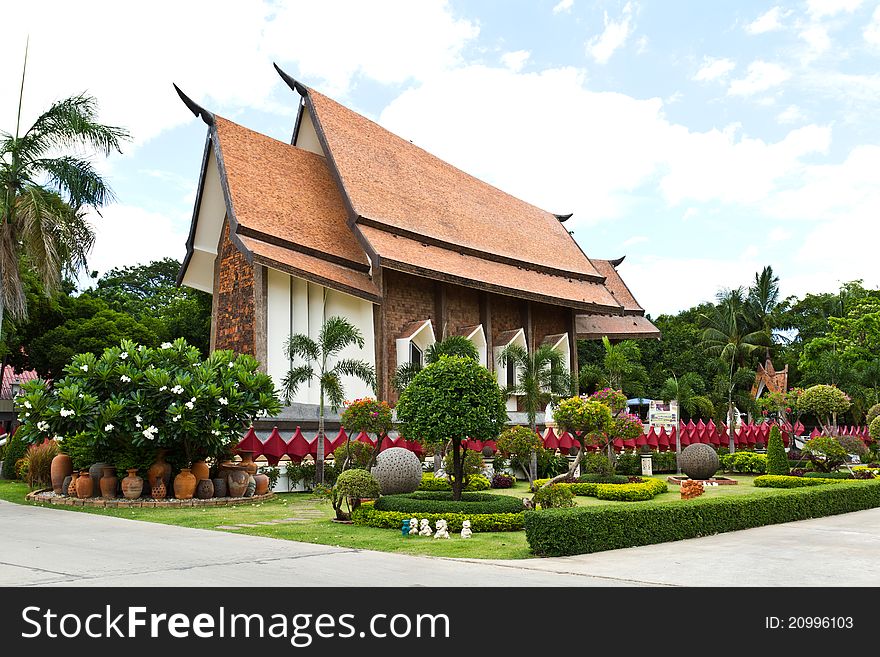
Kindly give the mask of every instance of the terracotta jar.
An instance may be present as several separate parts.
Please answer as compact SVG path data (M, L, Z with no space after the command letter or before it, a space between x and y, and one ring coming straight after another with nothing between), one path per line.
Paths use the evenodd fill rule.
M167 490L164 482L161 476L158 476L155 480L151 488L151 497L157 500L164 499L167 494Z
M116 497L118 479L116 475L116 471L114 467L105 467L102 471L102 476L99 482L101 494L102 497L108 499L112 499Z
M253 451L242 451L238 453L241 455L241 462L237 465L243 466L248 473L253 476L257 473L258 466L253 460Z
M151 487L155 485L155 481L158 476L162 479L166 492L171 484L171 465L165 459L166 449L159 449L155 462L149 468L147 474L147 480Z
M212 479L214 490L214 497L227 497L227 481L225 477L217 477Z
M88 473L92 480L93 484L93 495L96 496L100 493L100 481L104 468L113 466L109 463L103 462L99 462L90 466Z
M210 471L209 467L206 462L203 460L194 463L190 469L191 473L195 476L197 481L200 481L204 479L210 479Z
M76 483L79 476L78 472L74 471L71 475L70 483L66 492L69 497L77 497L76 487Z
M93 493L93 483L88 470L84 470L80 472L79 476L76 480L75 488L76 496L81 499L91 497Z
M231 497L244 497L250 477L248 473L243 468L241 469L230 470L227 477L227 483L228 495Z
M259 473L254 475L255 485L255 495L263 495L267 493L269 488L269 477L265 474Z
M196 497L199 499L208 499L214 497L214 489L212 480L206 478L198 481L196 489Z
M174 478L173 488L175 497L179 499L191 499L194 495L197 483L195 476L191 473L189 468L183 468L179 474Z
M144 483L142 478L137 475L137 469L128 469L127 471L128 475L122 480L122 488L123 494L126 499L136 499L140 497L143 491L143 487Z
M52 460L50 468L52 487L55 494L60 495L64 493L62 487L64 479L68 476L72 474L72 462L70 456L59 452Z

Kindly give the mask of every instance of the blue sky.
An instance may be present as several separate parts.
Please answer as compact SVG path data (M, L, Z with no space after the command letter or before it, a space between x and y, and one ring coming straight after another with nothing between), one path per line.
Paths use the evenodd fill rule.
M135 137L123 154L102 163L119 201L94 220L98 238L90 266L98 271L166 256L183 257L206 129L173 95L172 81L211 110L277 138L289 141L297 99L271 69L275 60L292 75L465 170L555 213L575 212L567 224L589 256L629 256L620 270L649 313L673 312L711 298L719 287L744 285L767 263L780 274L785 295L837 289L839 282L859 278L880 286L880 260L875 255L880 204L880 140L876 120L880 106L880 3L866 0L810 0L802 2L586 1L263 2L247 2L154 2L148 7L115 3L18 3L6 12L17 34L1 43L3 89L16 90L25 36L30 34L31 46L24 114L26 120L55 99L87 89L99 99L104 121L127 126ZM9 92L0 105L0 128L13 127L16 94Z

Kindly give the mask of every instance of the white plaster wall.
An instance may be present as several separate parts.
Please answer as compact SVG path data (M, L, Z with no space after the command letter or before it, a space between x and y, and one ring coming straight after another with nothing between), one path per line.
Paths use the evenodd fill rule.
M212 147L209 151L205 176L193 244L194 251L182 283L190 287L209 293L213 292L214 262L226 212L225 200L222 190L217 162Z
M288 370L290 363L286 356L284 347L291 332L291 323L292 279L288 274L271 269L267 269L267 323L266 327L267 347L267 373L272 377L276 387L280 389L281 382Z
M317 135L312 118L308 109L305 106L302 113L296 141L294 145L322 156L325 156Z

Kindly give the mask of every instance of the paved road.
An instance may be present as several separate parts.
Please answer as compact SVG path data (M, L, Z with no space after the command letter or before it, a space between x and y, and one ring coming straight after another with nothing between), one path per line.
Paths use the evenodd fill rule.
M679 542L563 558L510 561L485 561L419 557L317 545L127 520L118 518L0 502L0 585L67 586L184 586L215 585L241 569L263 585L324 586L332 582L356 586L410 585L415 586L752 586L813 585L880 586L880 509L756 529Z

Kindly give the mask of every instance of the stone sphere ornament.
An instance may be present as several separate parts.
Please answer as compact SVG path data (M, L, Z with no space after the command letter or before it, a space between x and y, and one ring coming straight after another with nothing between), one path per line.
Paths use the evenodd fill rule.
M718 469L720 464L718 456L714 448L707 444L697 443L685 447L681 452L679 463L683 473L693 480L705 480L710 478L715 474Z
M419 487L422 480L422 467L420 459L410 450L399 447L392 447L381 452L376 460L376 464L372 469L372 473L379 483L381 495L415 492Z

